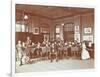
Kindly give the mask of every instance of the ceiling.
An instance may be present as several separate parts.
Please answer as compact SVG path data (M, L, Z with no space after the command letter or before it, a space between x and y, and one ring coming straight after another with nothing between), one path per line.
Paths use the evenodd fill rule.
M65 17L72 16L78 14L80 14L90 12L94 12L94 9L92 8L82 8L68 7L62 7L52 6L48 6L34 5L33 5L19 4L16 4L16 15L18 12L30 14L33 15L35 15L47 18L52 19L57 19Z

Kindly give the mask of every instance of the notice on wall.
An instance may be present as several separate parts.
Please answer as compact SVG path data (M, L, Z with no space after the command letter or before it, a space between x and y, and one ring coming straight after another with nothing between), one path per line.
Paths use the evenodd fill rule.
M91 41L93 43L94 42L93 37L93 35L84 35L83 37L83 41Z

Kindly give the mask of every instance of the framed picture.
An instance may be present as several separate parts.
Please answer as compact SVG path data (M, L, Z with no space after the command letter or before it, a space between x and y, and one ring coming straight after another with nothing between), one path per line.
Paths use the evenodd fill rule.
M39 34L39 29L40 28L37 27L33 28L33 34Z
M87 34L91 34L92 30L91 27L87 27L89 28L84 28L84 33Z
M73 70L74 73L75 71L75 69L89 69L94 68L94 59L96 58L90 57L88 52L86 52L87 54L83 57L81 57L85 54L78 53L78 55L75 49L74 53L55 53L57 52L55 46L63 47L58 51L62 51L61 49L69 47L76 45L77 44L72 41L77 40L80 45L82 40L83 42L83 30L85 34L93 32L92 31L92 29L90 26L86 28L83 27L84 24L80 25L81 21L81 16L83 20L84 18L83 13L86 12L87 14L87 16L91 17L92 21L94 18L92 14L90 13L88 15L87 10L90 12L90 10L94 15L94 8L88 8L73 6L67 6L61 7L64 5L56 5L56 3L51 6L52 5L47 5L47 3L43 4L44 5L36 4L35 5L34 0L30 0L29 3L25 0L23 0L21 3L20 1L22 0L13 0L12 3L12 40L11 44L12 58L12 77L21 77L32 76L36 77L36 75L39 76L44 73L44 75L48 75L46 74L57 76L53 74L55 73L59 74L60 73L55 71L61 71L63 75L63 73L65 72L61 70ZM17 33L17 28L18 28L19 29L19 26L20 25L16 25L17 20L18 21L22 22L22 21L26 22L22 24L26 25L25 27L25 33L24 31L22 32L19 30ZM27 14L30 16L27 20L23 17L27 15ZM87 41L87 39L92 39L92 37L90 35L89 37L85 37ZM49 25L43 25L42 27L41 23L44 23ZM56 25L61 27L55 27ZM80 30L80 29L82 25L82 30ZM56 42L56 38L57 36L57 40ZM64 52L66 51L68 50L64 50ZM78 13L79 15L79 16L77 15ZM61 24L64 23L64 25ZM17 27L16 29L15 27L18 26ZM79 73L78 70L77 73ZM58 75L61 76L63 76L62 75ZM16 2L17 1L18 1L20 2ZM75 17L76 15L76 19ZM75 26L74 24L75 22ZM30 41L31 39L31 43Z

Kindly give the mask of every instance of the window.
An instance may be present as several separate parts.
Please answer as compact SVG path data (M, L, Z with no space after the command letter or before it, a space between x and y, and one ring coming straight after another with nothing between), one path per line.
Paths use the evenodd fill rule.
M74 31L74 25L71 23L67 23L69 24L64 25L64 31Z
M16 32L21 32L21 25L20 24L16 24Z
M25 32L25 25L21 25L22 32Z
M16 32L25 32L25 28L26 30L25 25L17 24L16 24Z
M60 38L60 26L56 26L56 27L55 31L56 29L55 33L56 39Z
M58 28L60 27L56 28L56 33L60 33L60 28Z

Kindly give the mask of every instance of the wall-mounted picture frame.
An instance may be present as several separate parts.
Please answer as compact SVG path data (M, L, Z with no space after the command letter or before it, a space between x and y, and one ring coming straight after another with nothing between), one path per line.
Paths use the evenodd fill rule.
M84 28L84 33L87 34L91 34L92 30L92 28L90 27L86 27L88 28Z
M78 16L80 17L75 18L74 14L73 11L77 12L77 9L79 12L84 9L83 5L81 8L77 6L65 6L61 5L57 6L56 3L52 5L45 5L48 3L42 4L44 5L36 4L33 2L35 1L31 0L30 3L26 3L28 2L24 0L24 2L15 2L18 0L13 0L12 5L12 48L11 46L12 50L12 77L17 76L22 77L27 75L28 77L32 75L33 76L37 75L36 74L41 76L42 73L43 71L46 76L49 72L49 75L54 75L54 72L58 71L64 72L61 70L73 70L74 73L75 71L75 69L87 69L94 68L94 57L88 57L87 58L88 53L83 57L86 57L85 59L81 56L85 55L82 53L81 55L80 51L76 56L76 53L78 52L74 51L75 55L73 53L69 53L69 50L68 53L63 54L61 50L61 55L60 53L56 53L54 45L61 42L64 45L68 47L69 44L69 47L75 44L73 41L73 39L79 40L77 41L81 42L77 44L81 45L81 44L82 39L80 37L84 36L82 35L85 33L91 33L92 28L86 28L82 27L82 30L78 30L81 28L79 24L79 26L76 26L76 30L75 39L74 37L75 28L73 27L79 23L80 25L81 21L80 19L82 16L84 20L84 18L83 13ZM16 44L16 40L19 36L17 36L16 28L15 27L17 20L17 18L19 22L20 17L19 13L21 13L23 18L23 13L22 15L23 10L24 8L24 12L28 13L31 15L31 19L28 20L26 20L30 22L27 22L26 31L24 35L22 32L18 32L23 36L20 36L21 38L25 37L26 38L22 39L22 42L19 41L18 40ZM17 54L17 49L21 49L22 48L20 44L23 46L25 45L26 42L26 54L29 53L28 56L24 54L24 58L22 53L21 52L22 56L21 57L19 56L21 55ZM58 23L61 25L60 28L62 30L60 33L55 33L56 28L55 30L56 23ZM42 29L45 28L44 26L41 26L41 23L45 23L44 22L48 24L49 22L50 26L47 25L46 28L50 28L48 29ZM94 8L84 8L87 10L92 10L94 15ZM56 39L60 39L60 42L56 42L55 37L55 36L59 37ZM40 17L34 14L35 13L40 13L41 15ZM55 10L54 12L58 12L55 15L55 13L51 12L51 9ZM45 46L48 46L48 52L46 50ZM60 24L63 23L63 22L68 24L62 25ZM72 12L73 14L69 16L69 12L71 14L70 12ZM26 36L29 36L30 34L30 38L27 39ZM32 40L32 42L30 43L26 41ZM39 24L34 26L33 25L34 23ZM64 35L65 42L62 40L63 38ZM38 9L38 12L34 11L34 10ZM44 10L45 14L43 13L42 15L42 11ZM62 16L65 14L68 13L66 16ZM35 39L30 39L34 37L35 35ZM33 48L34 48L37 50L33 52L34 49ZM46 8L49 11L45 11ZM66 9L67 10L66 13L64 13ZM61 17L59 17L59 14L61 14ZM42 51L43 53L43 55L41 57ZM89 14L91 16L92 16L90 12ZM67 23L71 21L72 23ZM46 17L44 16L46 13ZM42 42L38 42L42 40ZM25 44L23 41L25 40ZM45 51L48 53L44 53ZM55 53L51 53L53 52L55 51ZM40 9L43 8L45 8L45 9ZM59 12L55 11L58 10ZM53 13L53 16L49 16L52 15ZM56 19L56 15L57 14L57 17ZM62 44L58 44L61 45L62 47ZM68 16L68 18L66 18L67 16ZM72 24L75 23L75 25ZM93 29L92 33L94 31ZM45 39L41 39L44 38L46 38ZM50 42L48 40L49 40L50 38ZM53 47L51 48L51 45ZM32 52L30 50L31 48ZM52 56L51 54L52 54L54 55ZM21 10L22 12L19 11ZM31 12L32 14L29 13ZM64 17L63 19L61 18ZM15 20L16 17L16 22ZM84 25L83 23L82 26ZM34 41L37 40L39 41ZM43 42L45 41L46 43ZM49 56L48 54L49 51ZM46 72L49 71L48 73ZM38 8L39 6L40 8ZM54 21L55 19L55 23ZM57 31L59 32L59 30ZM59 74L58 72L57 74ZM60 74L59 76L61 76ZM77 14L76 15L77 17ZM84 30L84 33L83 32ZM62 38L59 38L60 37ZM46 42L45 40L46 39ZM69 43L66 43L67 42ZM47 45L44 45L45 44ZM19 51L20 53L20 50ZM93 54L94 56L94 53ZM41 71L41 74L40 73Z
M33 30L33 34L39 34L39 28L38 27L34 27Z

